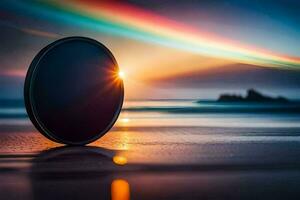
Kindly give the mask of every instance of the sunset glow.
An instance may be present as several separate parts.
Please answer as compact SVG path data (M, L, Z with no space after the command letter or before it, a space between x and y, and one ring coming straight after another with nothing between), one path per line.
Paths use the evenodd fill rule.
M126 78L125 77L125 73L123 71L119 71L118 74L118 76L122 79Z

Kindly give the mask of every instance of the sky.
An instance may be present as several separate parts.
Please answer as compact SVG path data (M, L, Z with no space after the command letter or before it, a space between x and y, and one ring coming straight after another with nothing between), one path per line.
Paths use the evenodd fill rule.
M114 55L120 68L125 74L124 82L126 99L187 98L199 98L206 99L217 98L220 93L244 93L250 87L271 95L284 95L290 98L300 98L300 2L289 0L281 1L269 0L262 1L256 0L235 0L219 1L215 0L183 1L159 0L143 1L139 0L121 1L74 0L66 1L53 0L37 1L1 0L0 6L0 98L22 98L24 78L31 61L41 48L60 38L71 36L84 36L94 38L109 48Z

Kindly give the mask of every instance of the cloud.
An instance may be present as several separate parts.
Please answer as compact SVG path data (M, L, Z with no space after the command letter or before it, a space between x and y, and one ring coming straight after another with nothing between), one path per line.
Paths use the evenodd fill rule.
M175 76L152 80L153 84L158 86L165 87L192 88L247 88L251 87L264 88L290 88L288 89L296 88L294 89L300 88L300 70L292 70L264 68L256 66L244 64L233 64L229 65L218 66L213 68L200 70L179 75Z

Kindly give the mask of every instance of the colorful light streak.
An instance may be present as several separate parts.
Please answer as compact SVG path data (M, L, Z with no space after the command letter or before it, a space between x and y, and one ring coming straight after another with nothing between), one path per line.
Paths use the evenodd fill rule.
M93 30L115 35L166 46L203 55L227 59L239 62L267 67L294 69L300 69L300 58L278 54L260 49L241 45L227 39L214 36L209 33L202 32L192 27L186 25L180 24L166 18L150 12L124 3L113 3L109 1L73 0L74 1L37 1L30 3L18 3L17 7L24 11L24 9L31 14L39 15L40 18L45 18L59 22L61 21Z

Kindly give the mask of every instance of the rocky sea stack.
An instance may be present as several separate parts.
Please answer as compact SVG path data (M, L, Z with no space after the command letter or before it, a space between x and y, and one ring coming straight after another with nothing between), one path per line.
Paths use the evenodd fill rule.
M290 101L286 98L281 96L276 97L272 97L264 95L257 91L253 89L248 89L247 92L246 96L239 95L233 94L221 94L218 99L217 101L220 102L271 102L282 103L286 103Z

